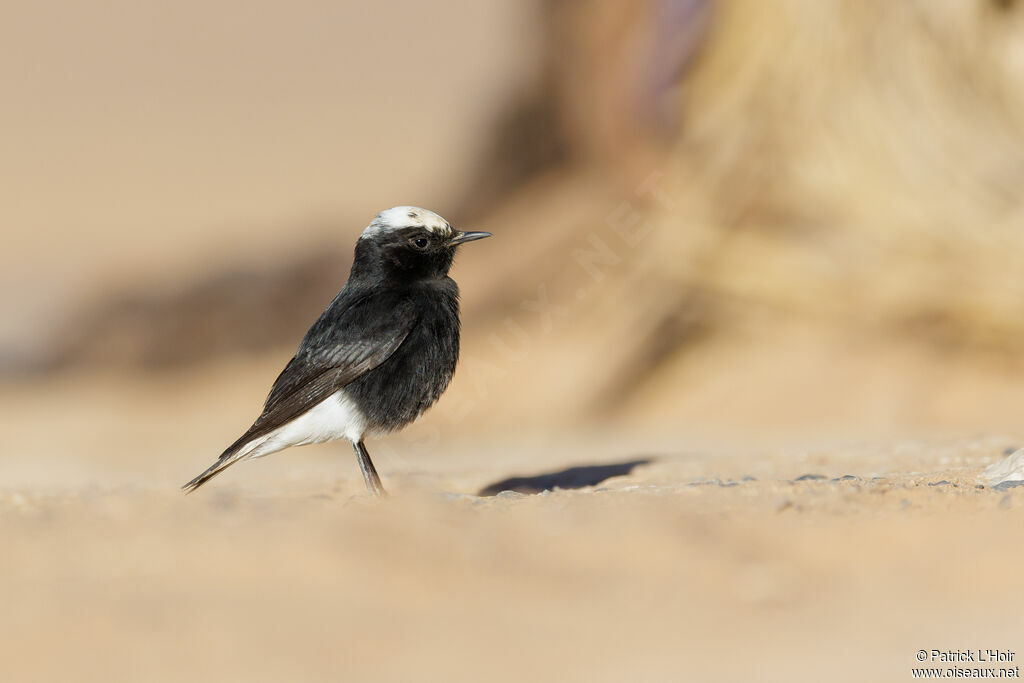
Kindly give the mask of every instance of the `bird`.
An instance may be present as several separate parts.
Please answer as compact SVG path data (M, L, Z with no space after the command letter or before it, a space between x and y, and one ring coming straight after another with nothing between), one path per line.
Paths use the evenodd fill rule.
M344 439L352 444L368 491L377 496L387 495L364 442L365 436L391 433L413 422L439 399L453 376L459 355L460 329L458 285L448 275L459 245L491 236L488 232L455 230L449 222L433 211L411 206L397 206L378 213L357 239L349 277L340 291L306 333L293 356L273 384L260 415L243 435L228 447L212 465L181 488L187 494L236 463L265 456L290 447Z

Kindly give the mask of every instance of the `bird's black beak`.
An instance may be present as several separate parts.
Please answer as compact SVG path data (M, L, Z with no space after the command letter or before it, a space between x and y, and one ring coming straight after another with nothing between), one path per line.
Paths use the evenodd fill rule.
M455 235L448 243L448 246L455 246L463 243L481 239L491 236L491 233L485 232L464 232L458 231Z

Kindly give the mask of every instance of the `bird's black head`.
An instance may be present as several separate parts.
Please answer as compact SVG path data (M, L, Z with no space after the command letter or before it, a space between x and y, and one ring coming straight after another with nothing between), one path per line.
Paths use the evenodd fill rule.
M454 230L449 223L437 214L417 207L402 206L382 211L364 231L356 245L352 275L359 277L386 277L390 279L409 280L440 278L446 276L452 264L457 245L490 236L484 232L462 232Z

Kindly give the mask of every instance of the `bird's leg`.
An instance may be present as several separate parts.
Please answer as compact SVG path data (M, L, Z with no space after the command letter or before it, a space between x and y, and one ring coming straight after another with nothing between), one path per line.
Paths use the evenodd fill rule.
M367 489L372 493L379 497L383 497L387 495L369 455L364 443L361 441L352 444L355 449L360 468L364 478Z

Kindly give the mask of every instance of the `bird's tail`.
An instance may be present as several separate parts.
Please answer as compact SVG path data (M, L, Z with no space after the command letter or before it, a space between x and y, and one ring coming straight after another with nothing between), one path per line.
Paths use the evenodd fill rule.
M204 483L229 467L250 455L252 451L257 444L256 440L250 441L245 440L248 433L226 449L215 463L182 487L184 493L190 493Z
M238 458L229 458L227 459L219 460L212 465L207 469L184 485L181 490L185 493L190 493L210 479L218 474L234 463L238 461Z

